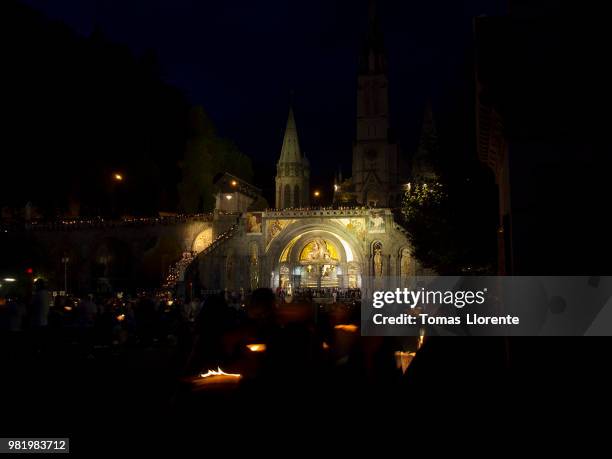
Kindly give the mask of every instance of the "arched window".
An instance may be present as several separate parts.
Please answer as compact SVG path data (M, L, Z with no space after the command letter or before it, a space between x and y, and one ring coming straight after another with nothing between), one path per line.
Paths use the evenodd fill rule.
M296 184L294 188L294 207L300 207L300 201L301 203L300 194L300 190L299 185Z
M283 208L287 208L291 207L291 189L289 184L286 184L284 190Z

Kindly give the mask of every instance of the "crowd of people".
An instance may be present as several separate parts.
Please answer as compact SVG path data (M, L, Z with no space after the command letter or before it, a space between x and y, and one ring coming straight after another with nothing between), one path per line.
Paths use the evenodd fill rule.
M358 289L299 289L290 303L271 289L228 291L198 290L197 295L187 300L176 298L167 290L110 295L52 296L43 281L38 281L30 297L8 297L0 306L0 337L5 349L19 349L25 359L35 366L44 359L51 361L71 360L77 366L113 368L122 361L141 362L168 356L164 377L174 381L173 395L161 401L182 410L203 409L200 401L210 410L210 397L186 381L197 380L203 372L220 369L243 376L235 394L240 400L257 401L269 394L279 399L284 392L329 387L329 394L346 394L345 385L358 389L356 384L374 378L394 384L402 379L403 374L396 361L397 344L390 346L388 341L360 339ZM337 295L334 303L316 300L331 295Z
M279 288L275 293L270 289L259 289L254 292L243 289L239 291L201 290L198 295L187 301L174 297L170 291L164 290L146 292L141 290L132 295L124 294L90 294L78 296L52 296L43 279L38 279L30 295L6 295L0 298L0 330L15 336L34 335L39 344L41 339L54 340L72 340L88 346L150 345L169 341L175 342L181 334L193 332L207 305L215 305L221 301L228 314L245 315L249 305L264 290L270 294L275 305L285 305L287 298L287 290ZM291 301L295 304L315 303L319 300L333 298L334 302L351 305L360 300L360 289L323 288L315 289L298 288L293 290Z
M338 301L347 302L361 301L361 290L357 288L341 288L335 287L305 288L299 287L290 289L282 287L278 287L276 290L276 294L282 301L289 297L293 300L311 302L315 300L326 299L331 299L333 303Z

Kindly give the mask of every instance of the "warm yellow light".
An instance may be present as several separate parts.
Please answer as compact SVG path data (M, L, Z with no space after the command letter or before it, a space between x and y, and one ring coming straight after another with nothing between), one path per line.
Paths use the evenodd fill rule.
M119 322L121 322L125 320L125 314L121 314L116 317Z
M232 180L231 183L231 185L235 187L236 185L237 187L237 182L236 180Z
M228 200L231 200L232 199L232 195L228 194L224 197Z
M334 191L338 191L339 187L337 184L334 184Z
M353 324L339 324L334 327L335 329L345 331L350 333L354 333L358 331L358 326Z
M10 283L14 282L17 280L14 278L4 278L4 281Z
M239 374L233 374L227 373L222 370L221 370L219 366L218 368L215 372L215 370L210 370L206 373L201 373L200 376L202 378L208 378L216 376L222 376L237 379L239 379L243 376Z
M114 180L118 181L122 181L123 180L123 176L121 174L117 173L116 172L113 176Z
M417 349L420 349L422 346L424 342L425 334L425 329L421 328L419 332L419 336L417 345Z
M322 345L322 347L324 350L328 350L330 346L325 342L323 342Z
M265 344L261 344L257 343L259 344L248 344L246 347L252 352L262 352L266 351L266 346Z
M65 305L64 310L69 312L72 311L73 308L70 306L66 306Z
M314 194L315 197L319 197L320 196L320 192L319 191L315 191Z
M411 363L416 354L415 352L395 351L396 365L397 368L401 368L402 374L405 373L408 367Z

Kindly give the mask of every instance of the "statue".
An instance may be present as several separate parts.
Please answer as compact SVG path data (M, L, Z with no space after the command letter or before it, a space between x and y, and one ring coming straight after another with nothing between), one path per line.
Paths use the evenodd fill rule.
M401 276L406 278L409 274L410 270L410 254L408 249L403 249L402 252L400 266L401 264Z
M375 277L382 277L383 273L383 268L382 263L383 265L381 249L380 247L376 247L375 249L374 260L374 271Z
M248 214L247 221L247 232L250 233L261 233L262 231L262 226L261 219L255 214Z

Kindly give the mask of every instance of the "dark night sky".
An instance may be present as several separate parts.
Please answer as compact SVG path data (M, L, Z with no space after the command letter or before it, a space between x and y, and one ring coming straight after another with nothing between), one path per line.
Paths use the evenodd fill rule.
M271 1L231 0L212 2L190 0L52 0L23 0L51 18L67 23L81 34L89 35L96 24L111 41L129 45L137 55L152 49L159 59L160 72L166 80L184 91L192 103L203 105L216 124L221 134L232 139L259 164L273 165L279 155L290 90L294 90L295 111L302 148L310 158L314 168L324 170L324 176L341 163L345 172L349 172L353 134L357 51L366 22L366 2L346 0ZM428 0L424 1L383 2L383 25L389 58L392 122L408 151L414 149L425 98L432 97L434 104L458 82L457 75L464 71L471 37L472 17L480 15L499 15L505 12L505 0Z

